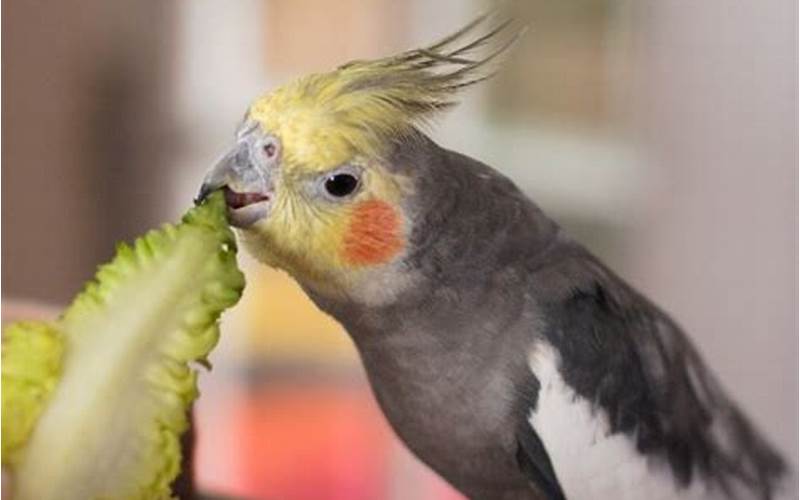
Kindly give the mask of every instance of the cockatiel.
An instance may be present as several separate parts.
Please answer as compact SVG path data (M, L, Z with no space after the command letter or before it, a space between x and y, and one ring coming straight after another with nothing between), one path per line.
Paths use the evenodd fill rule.
M519 31L488 13L434 45L380 60L350 62L328 73L305 76L254 101L238 131L233 149L207 174L198 198L223 188L231 221L244 245L260 262L288 271L322 310L337 318L354 340L378 403L396 433L419 458L468 497L478 499L559 499L774 498L784 471L783 462L724 393L680 328L664 313L571 239L507 178L478 161L438 146L422 132L424 124L453 103L458 91L490 76Z

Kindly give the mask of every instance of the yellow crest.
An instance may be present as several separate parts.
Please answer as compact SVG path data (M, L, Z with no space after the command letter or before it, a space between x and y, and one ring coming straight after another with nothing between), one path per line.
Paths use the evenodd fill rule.
M458 91L491 77L495 72L500 59L526 30L514 28L511 19L499 19L495 11L480 16L453 34L428 47L408 51L392 57L370 61L352 61L328 73L307 75L255 101L249 111L249 118L259 122L265 131L278 135L283 142L288 164L314 170L331 168L357 155L380 156L387 145L415 127L428 121L440 111L456 103L455 97Z

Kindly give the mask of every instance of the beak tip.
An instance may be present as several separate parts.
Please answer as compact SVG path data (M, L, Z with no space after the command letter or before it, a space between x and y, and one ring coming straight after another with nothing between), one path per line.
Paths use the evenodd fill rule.
M201 204L215 189L207 183L203 183L196 197L194 198L193 202L196 206Z

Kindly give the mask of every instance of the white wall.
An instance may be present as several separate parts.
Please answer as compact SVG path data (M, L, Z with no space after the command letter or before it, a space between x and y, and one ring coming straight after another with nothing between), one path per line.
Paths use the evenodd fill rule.
M660 0L639 3L637 66L641 69L638 102L643 144L660 176L659 189L648 207L648 219L637 238L634 279L681 322L730 391L796 467L798 435L797 222L798 149L797 108L797 1L789 0L753 2Z

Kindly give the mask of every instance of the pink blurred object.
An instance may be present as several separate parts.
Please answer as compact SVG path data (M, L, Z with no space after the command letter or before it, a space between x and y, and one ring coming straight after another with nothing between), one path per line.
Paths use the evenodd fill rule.
M197 476L201 491L221 492L247 499L316 500L360 500L399 499L457 500L462 498L432 472L412 458L396 440L379 411L368 389L361 384L276 382L247 390L238 385L204 395L202 409L197 412L198 436Z

